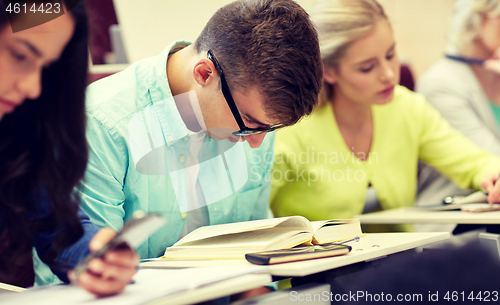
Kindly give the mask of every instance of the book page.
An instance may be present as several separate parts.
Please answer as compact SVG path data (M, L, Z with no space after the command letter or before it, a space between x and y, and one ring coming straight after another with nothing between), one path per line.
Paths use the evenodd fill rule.
M180 246L193 241L222 235L238 233L272 228L278 226L283 223L283 226L290 227L307 227L308 225L299 226L298 223L309 222L307 219L301 216L294 216L290 217L286 217L269 219L250 221L235 223L216 225L201 227L193 231L177 242L172 246ZM290 225L286 224L290 222Z
M289 217L286 217L287 219L276 226L276 228L287 228L284 230L296 229L300 229L313 233L314 231L310 221L306 218L302 216L293 216Z
M230 247L234 248L239 247L255 247L259 246L263 247L274 242L279 241L284 232L276 232L267 229L265 230L261 230L231 234L227 234L191 241L178 246L175 246L168 248L174 250L178 248L190 247L188 248L199 247L215 248L220 247Z
M278 232L271 230L267 230L266 234L260 234L261 230L220 236L195 241L185 246L180 246L167 248L162 258L173 259L244 259L247 253L259 252L263 251L290 248L311 241L312 233L305 231L294 231Z
M321 244L331 242L336 242L352 238L363 235L359 219L337 219L339 220L321 221L312 223L313 227L319 227L315 232L314 238L315 238L313 242Z
M0 293L7 291L10 292L21 292L26 290L26 288L16 286L8 284L2 283L0 281Z
M478 191L466 196L455 196L451 198L453 198L453 202L449 204L444 204L425 206L421 206L415 207L413 208L421 210L440 211L465 210L472 210L476 208L472 205L479 204L487 204L487 196L483 191ZM466 207L470 205L473 206Z
M272 229L267 229L265 230L260 230L231 234L221 235L185 243L180 246L176 246L168 248L168 251L173 250L186 247L193 248L197 247L208 248L213 248L228 247L232 248L255 247L260 247L265 248L271 245L281 243L292 237L300 234L304 234L303 241L310 240L312 236L311 232L294 230L280 231L276 231ZM289 245L294 247L295 245Z
M477 191L467 196L455 199L454 198L453 204L458 204L477 203L487 203L487 195L483 192L481 191Z
M331 220L317 221L313 221L312 220L311 225L313 229L313 232L317 232L321 227L328 225L340 225L350 221L351 220L345 219L337 219L335 220Z
M475 212L473 213L481 212L485 212L496 211L500 210L500 204L479 203L469 203L471 204L466 204L462 205L461 210L465 212Z

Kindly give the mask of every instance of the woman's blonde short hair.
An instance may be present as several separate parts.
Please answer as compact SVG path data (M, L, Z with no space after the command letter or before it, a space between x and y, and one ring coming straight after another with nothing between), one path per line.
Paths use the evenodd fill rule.
M496 17L500 16L500 0L456 0L449 36L450 43L447 51L453 53L463 53L465 48L472 43L473 40L479 37L481 26L485 17Z
M369 34L380 19L387 20L387 17L381 5L376 0L318 0L311 14L311 19L315 23L319 38L322 61L325 66L338 67L338 63L351 43ZM325 104L333 93L333 86L323 81L323 87L320 96L320 106Z

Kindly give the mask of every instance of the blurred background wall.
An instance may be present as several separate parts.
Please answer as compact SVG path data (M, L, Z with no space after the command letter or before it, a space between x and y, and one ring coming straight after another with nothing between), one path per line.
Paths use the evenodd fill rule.
M114 60L113 56L106 57L106 50L111 45L106 39L109 25L118 22L122 36L126 56L129 62L133 62L143 58L157 55L171 42L178 39L194 40L210 17L218 8L233 1L230 0L105 0L86 0L91 8L91 17L95 20L93 24L94 32L92 46L92 56L95 64ZM453 6L454 0L378 0L384 7L393 25L399 55L402 61L409 64L416 78L428 69L430 65L442 56L446 45L446 38ZM316 0L297 0L308 12L313 8Z

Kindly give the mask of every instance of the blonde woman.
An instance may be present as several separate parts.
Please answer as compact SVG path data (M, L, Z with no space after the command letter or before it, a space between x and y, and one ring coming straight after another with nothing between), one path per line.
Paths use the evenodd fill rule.
M413 205L416 192L418 159L423 160L445 174L462 187L478 189L482 187L489 192L489 202L500 201L500 183L493 185L500 170L500 159L479 148L451 127L426 101L424 97L397 85L399 80L399 64L392 29L382 7L374 0L320 0L311 17L317 25L324 68L324 82L322 106L314 111L312 115L295 126L280 131L277 135L275 165L272 173L273 187L271 194L271 206L276 216L301 214L312 220L335 218L347 218L368 211L379 209L388 209Z
M500 155L500 74L494 71L495 66L499 65L497 56L494 52L500 48L500 0L460 0L455 3L455 9L451 25L446 57L437 62L422 76L417 85L417 90L423 94L431 105L435 107L450 124L478 145L496 155ZM417 205L431 204L440 202L445 196L457 194L466 194L472 190L462 190L455 184L444 176L427 166L423 168L419 180L419 188L417 200Z

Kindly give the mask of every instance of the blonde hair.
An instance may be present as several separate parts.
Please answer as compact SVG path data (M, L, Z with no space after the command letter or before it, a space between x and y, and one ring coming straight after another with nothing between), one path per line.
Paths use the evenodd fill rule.
M376 25L377 21L381 19L387 20L387 17L381 5L374 0L318 0L311 14L311 18L317 29L319 38L322 61L325 66L331 66L337 69L339 60L344 54L349 45L358 39L368 35ZM320 95L319 106L325 105L328 100L333 94L333 86L323 81L323 87Z
M449 44L447 52L454 53L462 53L467 46L471 44L473 40L479 37L480 28L485 17L496 17L500 16L500 0L457 0L455 4L453 17L449 35Z

